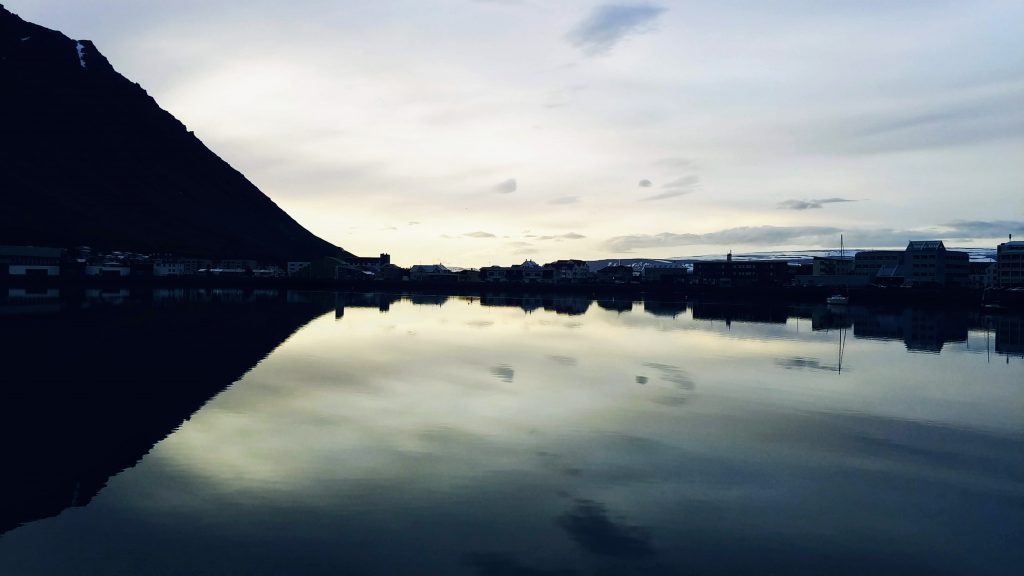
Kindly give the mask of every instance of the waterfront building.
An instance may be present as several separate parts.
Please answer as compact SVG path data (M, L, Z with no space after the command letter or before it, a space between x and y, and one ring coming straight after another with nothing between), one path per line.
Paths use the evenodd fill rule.
M724 261L699 261L694 263L693 273L698 283L706 285L743 287L744 286L779 286L787 284L790 280L788 263L783 260L733 260L731 252Z
M906 248L903 264L905 272L905 284L912 286L928 285L947 286L967 286L969 274L969 255L964 252L946 250L942 241L911 241Z
M854 267L853 274L867 277L871 282L894 284L903 284L903 278L902 265L905 251L891 250L872 250L857 252L854 257Z
M542 267L532 260L526 260L521 264L504 267L495 265L479 268L479 279L485 282L496 283L517 283L536 284L550 281L554 276L553 270Z
M457 281L457 274L441 264L431 264L429 265L414 265L410 268L409 275L410 281L429 282L452 282Z
M936 240L910 241L904 251L882 250L858 252L854 258L853 275L866 277L871 283L891 285L922 286L966 286L970 284L971 268L969 254L959 251L947 250L942 241Z
M686 268L679 266L675 267L647 265L642 269L641 276L643 282L657 284L682 283L686 282L689 278L690 274Z
M528 259L518 266L521 276L521 282L531 284L547 282L552 276L552 272L546 270L535 262ZM512 267L517 269L517 266Z
M1020 241L1012 241L1012 236L1010 241L998 245L997 250L997 266L998 286L1003 287L1020 287L1024 286L1024 242Z
M352 266L374 272L378 272L383 268L391 264L390 254L382 253L376 257L368 257L350 256L342 258L345 263Z
M259 266L257 260L247 259L223 259L218 262L217 268L226 269L256 270Z
M596 275L598 280L605 283L623 284L632 282L634 278L634 272L632 266L622 265L609 265L597 271Z
M88 264L85 269L85 276L114 277L126 277L130 275L131 270L129 266L117 261L107 261L99 263L93 264Z
M854 257L850 256L814 256L812 262L812 276L842 276L854 273L855 263Z
M544 264L544 268L551 271L551 281L561 283L573 283L586 282L593 276L586 261L570 259L571 260L559 260L550 263Z
M309 261L288 261L287 264L287 273L288 277L293 277L302 275L302 271L307 268L311 266L312 263Z
M997 266L995 262L989 261L973 261L969 263L969 274L968 285L973 288L987 288L997 286Z
M481 281L493 283L506 283L509 279L510 268L494 265L493 266L481 267L479 270L479 277Z
M60 276L62 250L58 248L37 247L29 246L0 246L0 275L37 277L54 276Z

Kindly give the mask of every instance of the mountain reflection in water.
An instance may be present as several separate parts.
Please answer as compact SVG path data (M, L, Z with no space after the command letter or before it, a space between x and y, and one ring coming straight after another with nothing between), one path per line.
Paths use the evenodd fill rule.
M591 299L560 295L467 297L225 290L8 294L0 306L6 372L2 422L5 462L0 528L0 574L264 574L726 574L747 573L1012 574L1024 561L1019 545L1024 524L1024 332L1020 316L986 316L963 310L833 308Z

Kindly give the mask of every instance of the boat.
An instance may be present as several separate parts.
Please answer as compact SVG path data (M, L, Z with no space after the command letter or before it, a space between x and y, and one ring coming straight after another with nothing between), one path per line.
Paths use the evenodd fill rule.
M849 301L848 297L844 295L840 294L830 296L826 299L826 303L830 305L847 305Z
M848 295L842 294L835 294L826 298L826 303L830 305L847 305L849 301ZM843 241L843 237L841 234L840 241L841 246L840 251L840 259L842 259L845 254ZM847 287L847 293L848 291L848 285Z

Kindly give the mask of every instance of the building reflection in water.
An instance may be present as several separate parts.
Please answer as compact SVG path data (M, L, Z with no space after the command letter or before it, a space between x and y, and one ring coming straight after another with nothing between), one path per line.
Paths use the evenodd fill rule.
M0 311L7 396L0 407L0 447L6 455L1 483L0 533L29 521L57 514L66 507L86 505L113 475L131 466L205 403L241 377L303 325L333 309L335 318L343 319L346 309L374 309L386 314L399 301L418 306L450 306L453 301L478 302L480 306L516 308L527 314L540 310L574 317L590 312L594 299L569 295L483 295L478 298L380 293L319 293L264 289L216 289L84 290L76 292L47 289L9 289L0 294ZM904 309L720 303L644 301L640 313L631 299L601 298L594 313L618 315L624 323L631 318L676 319L691 311L693 320L778 325L809 319L812 331L850 330L857 339L902 340L907 350L940 353L947 344L967 342L969 331L986 331L995 354L1024 357L1024 319L1019 315L986 316L964 309ZM685 391L681 367L647 363L650 374L636 375L636 382L663 380ZM838 371L841 363L794 355L775 361L782 368ZM488 368L493 376L510 383L519 376L509 364L497 363ZM574 367L578 361L567 354L546 356L559 366Z

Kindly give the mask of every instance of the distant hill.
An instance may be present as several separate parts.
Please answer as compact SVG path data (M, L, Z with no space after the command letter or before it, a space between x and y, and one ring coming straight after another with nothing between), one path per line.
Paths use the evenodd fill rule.
M724 260L725 254L712 255L684 256L662 259L636 258L607 259L588 261L588 266L593 272L610 265L627 265L637 267L649 266L668 267L683 267L699 261ZM787 251L775 251L740 253L734 253L733 257L735 261L750 260L782 260L792 262L810 261L813 257L840 256L840 250L789 250ZM995 250L991 248L969 248L947 247L948 250L967 252L971 261L995 261ZM858 252L875 249L846 248L845 256L853 256ZM900 248L891 248L897 250L904 250Z
M227 257L282 259L349 254L302 227L235 169L222 160L136 84L119 74L90 41L75 41L58 32L24 21L0 6L0 244L29 244L65 247L85 244L100 248Z

